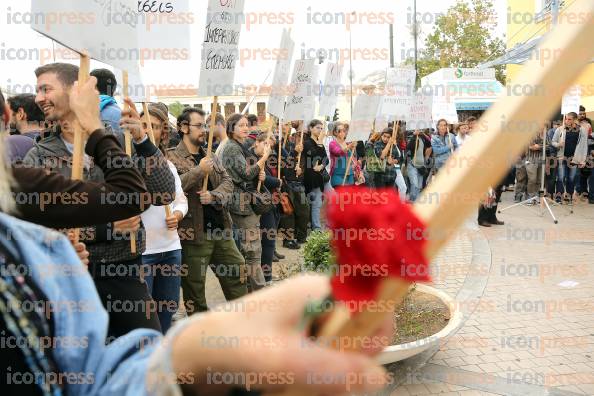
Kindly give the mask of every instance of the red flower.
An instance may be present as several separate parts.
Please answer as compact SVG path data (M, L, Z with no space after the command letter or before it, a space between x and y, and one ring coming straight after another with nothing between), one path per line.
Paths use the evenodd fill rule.
M424 232L425 226L413 212L411 206L402 202L394 189L374 189L352 186L338 188L329 198L327 216L329 227L332 233L332 244L339 267L337 273L332 280L333 295L335 299L347 303L374 300L381 282L385 277L399 277L409 281L430 281L428 262L424 254L425 244Z

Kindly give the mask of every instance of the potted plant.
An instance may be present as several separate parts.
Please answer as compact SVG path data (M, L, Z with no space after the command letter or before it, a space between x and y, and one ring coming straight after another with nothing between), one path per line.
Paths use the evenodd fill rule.
M394 315L395 336L393 340L394 344L387 347L377 356L377 360L383 364L393 363L416 355L421 353L433 345L440 342L458 328L462 318L461 312L457 308L454 300L444 292L424 284L414 284L400 307ZM310 234L304 246L304 255L303 270L326 274L332 274L336 267L335 259L330 245L331 241L331 233L326 231L315 231Z

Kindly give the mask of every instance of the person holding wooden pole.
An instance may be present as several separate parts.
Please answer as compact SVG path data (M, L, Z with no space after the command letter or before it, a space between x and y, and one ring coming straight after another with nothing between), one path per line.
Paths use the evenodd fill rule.
M141 255L145 248L144 229L139 215L129 219L106 224L100 224L81 230L81 239L86 243L89 254L89 270L94 278L97 289L110 316L109 336L117 337L140 327L160 329L154 302L147 292L145 284L140 282ZM48 136L37 143L24 160L26 164L53 169L66 176L70 176L70 164L63 159L74 158L75 135L72 129L75 119L69 104L70 91L78 78L79 68L71 64L54 63L40 67L36 71L38 90L36 101L45 114L46 120L56 122L55 127L45 132ZM171 203L175 193L175 183L174 178L162 154L148 139L141 127L140 116L129 101L130 110L122 112L121 128L131 132L135 151L132 161L112 162L113 167L136 166L142 175L149 194L140 195L106 195L105 201L123 203L141 201L145 209L150 205L161 205ZM86 156L82 158L80 172L86 180L100 182L104 181L103 172ZM123 304L139 304L145 307L144 312L137 310L130 312L115 308ZM136 254L131 252L129 236L132 232L137 234ZM78 162L73 161L73 170ZM97 125L102 125L98 118Z
M233 192L233 182L223 166L220 157L216 155L207 158L204 146L206 139L205 111L188 106L177 118L178 133L181 137L180 143L167 151L167 157L173 163L180 178L183 191L188 197L189 209L188 214L180 223L178 229L180 235L182 250L183 271L181 280L186 311L189 315L208 310L205 292L207 271L211 267L218 280L225 297L229 301L247 294L245 270L245 262L233 238L232 222L228 208ZM208 191L202 191L203 181L209 174Z
M169 168L175 179L176 195L171 205L161 206L152 206L141 215L146 232L146 249L142 256L143 274L149 292L157 304L157 312L163 333L170 328L173 315L177 310L180 294L182 267L182 248L178 231L179 225L188 211L188 201L185 195L180 178L175 167L171 162L167 161ZM147 105L148 117L144 112L140 115L143 120L142 127L146 134L151 129L156 145L164 154L169 141L169 131L168 108L162 103L151 103Z
M300 129L301 122L293 122L293 125L297 127L298 131L293 137L293 141L289 140L285 141L286 147L282 162L283 166L282 175L284 186L283 192L286 192L293 208L292 213L284 213L279 224L279 229L283 230L283 247L294 250L299 248L299 244L305 243L308 229L310 211L309 202L307 198L304 182L304 169L302 157L303 151L303 145L301 144L302 132Z
M431 141L426 135L419 130L415 130L409 139L407 145L407 170L410 187L409 197L411 201L415 201L423 188L423 180L426 174L428 174L430 169L429 160L432 152Z
M333 188L343 185L350 185L355 183L354 170L350 163L353 161L354 152L356 147L357 142L345 143L346 135L345 125L341 123L337 127L334 133L335 140L330 142L329 149L331 165L331 169L330 173L331 179L331 184Z

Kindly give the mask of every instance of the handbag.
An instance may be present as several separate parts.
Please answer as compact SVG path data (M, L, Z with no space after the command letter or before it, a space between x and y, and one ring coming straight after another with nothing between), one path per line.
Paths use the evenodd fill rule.
M381 173L385 172L386 161L378 158L372 145L366 149L366 168L368 172Z
M321 174L323 182L324 185L330 182L331 177L326 168L324 167L322 170Z
M268 189L262 184L260 191L258 191L254 188L248 188L245 182L242 186L242 190L248 194L250 198L250 204L253 211L256 215L261 215L266 213L273 209L274 205L272 195Z
M280 198L280 204L282 209L282 213L285 215L289 216L293 214L294 212L294 208L289 197L288 193L284 192L283 192L279 194Z

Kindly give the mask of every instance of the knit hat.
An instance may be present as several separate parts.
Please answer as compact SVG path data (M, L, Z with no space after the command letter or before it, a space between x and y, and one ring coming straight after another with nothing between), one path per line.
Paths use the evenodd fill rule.
M166 123L168 123L168 107L163 103L160 102L156 103L150 103L148 104L148 108L149 114L153 116L158 118L161 122ZM144 112L142 112L140 117L144 116Z

